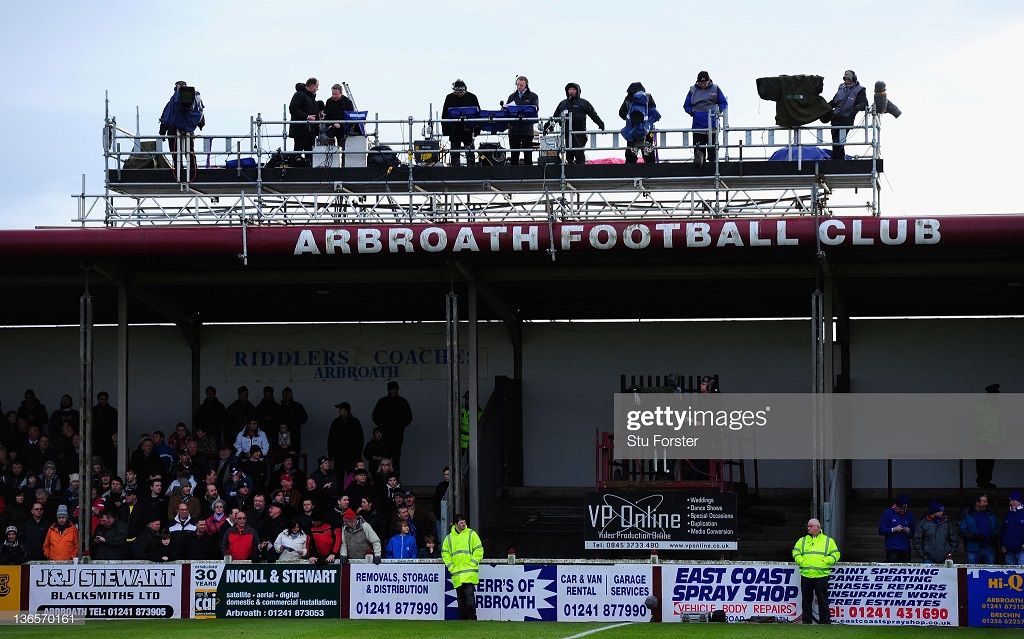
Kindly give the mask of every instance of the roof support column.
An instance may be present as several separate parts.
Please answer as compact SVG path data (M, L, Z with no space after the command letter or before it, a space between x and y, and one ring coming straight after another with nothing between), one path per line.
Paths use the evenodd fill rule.
M478 432L478 412L476 408L479 404L478 363L479 336L478 331L478 301L476 280L467 281L468 295L468 319L467 370L469 433L468 460L469 501L468 505L470 521L479 528L481 522L482 504L479 477L479 458L480 440Z
M117 473L123 478L127 465L128 440L127 435L127 420L129 409L128 378L129 354L128 289L124 283L118 283L118 321L117 344L118 395L119 403L117 431L118 444Z

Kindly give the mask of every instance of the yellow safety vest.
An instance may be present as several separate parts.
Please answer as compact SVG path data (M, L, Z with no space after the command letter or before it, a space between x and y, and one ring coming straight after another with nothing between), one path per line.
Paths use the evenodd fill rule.
M464 583L479 584L479 565L483 558L484 551L481 540L477 533L468 527L460 533L452 526L450 534L446 537L442 545L441 557L451 576L453 586L457 588Z
M835 541L823 533L819 533L816 537L806 535L797 541L792 551L793 557L799 567L801 575L812 578L827 577L830 571L830 567L840 560L840 552Z

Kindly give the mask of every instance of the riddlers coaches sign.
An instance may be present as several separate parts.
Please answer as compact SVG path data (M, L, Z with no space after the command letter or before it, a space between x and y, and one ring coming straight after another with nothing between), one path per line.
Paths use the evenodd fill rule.
M676 491L654 492L606 492L586 493L585 549L736 550L738 546L737 517L737 502L735 493Z

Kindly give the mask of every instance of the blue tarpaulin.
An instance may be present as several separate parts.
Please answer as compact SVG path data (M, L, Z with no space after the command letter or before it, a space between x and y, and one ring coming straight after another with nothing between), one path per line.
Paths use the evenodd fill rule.
M831 149L824 149L812 146L799 146L801 147L783 148L778 150L770 156L769 161L796 161L802 159L803 161L826 160L831 159Z

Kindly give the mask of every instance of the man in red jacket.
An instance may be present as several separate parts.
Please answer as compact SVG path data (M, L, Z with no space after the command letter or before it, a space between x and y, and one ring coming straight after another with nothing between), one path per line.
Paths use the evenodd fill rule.
M340 534L329 524L324 522L324 517L319 509L315 508L311 515L311 529L309 537L309 562L314 564L319 563L333 563L337 557L341 541Z
M258 535L254 529L247 525L247 515L240 511L233 516L235 525L227 530L220 545L226 560L251 560L255 554L259 543Z

